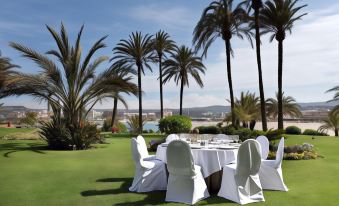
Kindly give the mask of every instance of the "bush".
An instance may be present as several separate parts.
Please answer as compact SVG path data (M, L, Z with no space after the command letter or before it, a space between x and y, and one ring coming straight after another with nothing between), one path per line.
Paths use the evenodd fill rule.
M270 141L281 139L283 136L284 133L285 135L285 130L270 130L266 132L266 136L269 140Z
M322 156L317 154L315 150L313 145L308 143L303 143L305 144L299 145L289 146L284 148L284 159L287 160L306 160L315 159ZM269 154L268 159L275 159L276 157L276 152L277 148L276 145L273 149L273 151L270 151Z
M286 134L290 134L299 135L301 134L301 129L299 127L295 126L288 126L285 131L286 131Z
M201 126L194 128L199 130L199 134L219 134L220 132L220 128L219 128L216 126Z
M328 136L328 134L322 132L318 132L317 130L310 129L306 129L303 133L303 135L318 136Z
M91 144L96 143L101 141L100 133L97 129L95 125L90 124L87 122L77 127L72 125L68 125L64 119L59 117L53 116L52 121L48 122L41 122L41 127L39 133L42 139L46 141L50 149L59 150L85 149L89 148Z
M228 125L226 126L221 128L221 132L222 134L231 135L235 135L235 131L236 131L235 127L232 125Z
M174 115L161 119L159 122L159 128L162 133L170 134L175 133L173 134L182 133L186 133L190 132L192 125L190 117L178 115Z
M265 135L266 133L262 131L258 130L254 130L252 131L251 129L245 128L241 128L237 130L235 130L234 135L239 135L239 139L242 141L244 141L248 139L254 139L261 135Z
M115 124L112 129L111 124L111 120L112 122L111 118L107 118L104 122L102 127L101 130L105 132L122 133L127 133L128 131L126 125L120 122L115 123ZM116 132L113 132L114 131Z
M149 129L148 133L152 133L151 134L156 132L152 129Z

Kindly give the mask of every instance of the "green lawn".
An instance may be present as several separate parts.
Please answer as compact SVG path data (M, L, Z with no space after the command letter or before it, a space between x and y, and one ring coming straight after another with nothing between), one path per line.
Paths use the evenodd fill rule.
M130 142L128 137L114 137L108 139L108 144L98 145L97 149L82 151L46 151L43 143L35 140L0 140L0 205L8 205L12 206L21 205L43 206L48 205L101 205L159 205L164 204L165 192L155 192L144 194L128 193L128 188L133 178L134 168L130 152ZM339 139L332 137L319 137L313 140L306 136L288 136L287 145L308 142L314 144L321 155L326 158L306 161L284 161L283 166L285 181L290 190L288 193L283 192L265 191L266 202L260 205L338 205L339 177ZM214 196L202 201L197 205L229 205L234 204L224 199Z

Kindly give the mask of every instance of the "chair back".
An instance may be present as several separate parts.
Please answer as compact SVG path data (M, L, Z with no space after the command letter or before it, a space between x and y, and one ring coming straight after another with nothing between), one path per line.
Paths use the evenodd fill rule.
M240 177L240 180L244 180L245 181L250 175L254 175L258 174L260 168L261 162L261 150L259 142L255 140L251 139L249 139L242 143L240 147L239 147L237 159L236 175Z
M131 141L131 146L132 156L136 166L140 166L141 156L139 151L138 144L139 144L136 138L132 138Z
M262 159L267 159L269 152L269 141L266 136L260 136L255 139L260 143L261 149L261 153Z
M140 152L141 158L145 158L149 156L148 149L147 151L147 146L144 138L140 135L137 138L136 137L137 141L139 144L140 148Z
M282 137L279 143L278 148L276 154L275 167L277 168L281 167L282 162L284 153L284 137Z
M171 134L167 136L166 141L168 143L169 143L174 140L178 140L179 138L179 136L175 134Z
M167 166L169 173L173 175L184 176L193 176L195 175L194 166L194 162L190 147L186 142L179 140L174 140L168 145L166 153L167 157Z

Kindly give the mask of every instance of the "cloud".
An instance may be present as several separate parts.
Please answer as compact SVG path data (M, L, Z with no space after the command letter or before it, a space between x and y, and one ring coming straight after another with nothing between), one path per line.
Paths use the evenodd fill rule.
M172 28L181 28L187 26L193 25L193 21L192 14L187 8L181 7L170 7L165 5L151 4L149 5L144 5L133 8L131 12L131 16L136 19L150 22L154 22L162 26Z

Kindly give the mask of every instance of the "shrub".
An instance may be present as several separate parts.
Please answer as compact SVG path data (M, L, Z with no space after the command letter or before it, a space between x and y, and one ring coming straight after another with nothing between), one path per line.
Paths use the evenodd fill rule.
M276 140L281 138L283 135L284 133L285 135L285 130L270 130L266 132L266 136L269 140L270 141Z
M303 135L318 136L328 136L328 134L321 132L320 132L316 130L310 129L306 129L303 133Z
M112 129L111 124L111 118L107 118L104 122L102 127L101 130L105 132L122 133L126 133L128 131L126 125L121 122L116 122Z
M285 131L286 131L286 134L291 134L300 135L301 133L301 129L299 127L295 126L288 126Z
M220 132L220 128L219 128L216 126L200 126L195 128L199 130L199 134L219 134Z
M161 119L159 122L159 128L162 133L170 134L175 133L175 134L180 133L188 133L191 129L192 125L190 117L178 115L174 115Z
M244 141L248 139L253 138L252 135L252 130L251 130L247 128L241 128L237 130L236 130L234 134L235 135L239 135L239 139L242 141Z
M155 133L153 129L149 129L148 133Z
M266 136L266 132L261 130L253 130L251 135L254 139L255 138L259 136Z
M306 160L315 159L322 156L320 156L313 150L314 146L313 145L308 143L303 143L305 144L299 145L289 146L284 148L284 159L287 160ZM276 153L277 147L275 147L273 148L274 152L270 150L269 154L268 159L275 159L276 157Z
M133 116L128 117L128 120L127 124L129 125L130 131L133 134L138 134L140 129L139 128L139 116L137 115ZM143 127L146 123L146 118L142 118L142 125Z
M92 125L87 122L78 127L75 127L71 125L67 125L63 118L53 116L52 121L48 122L41 122L41 127L39 133L42 139L46 141L50 149L59 150L84 149L89 148L92 143L96 143L101 141L100 132L97 130L96 125Z
M221 133L223 134L230 135L234 135L236 130L234 126L232 125L228 125L226 126L221 128Z
M23 124L29 125L29 126L33 127L38 121L38 114L35 112L26 112L25 115L25 117L21 119L20 118L20 123Z

